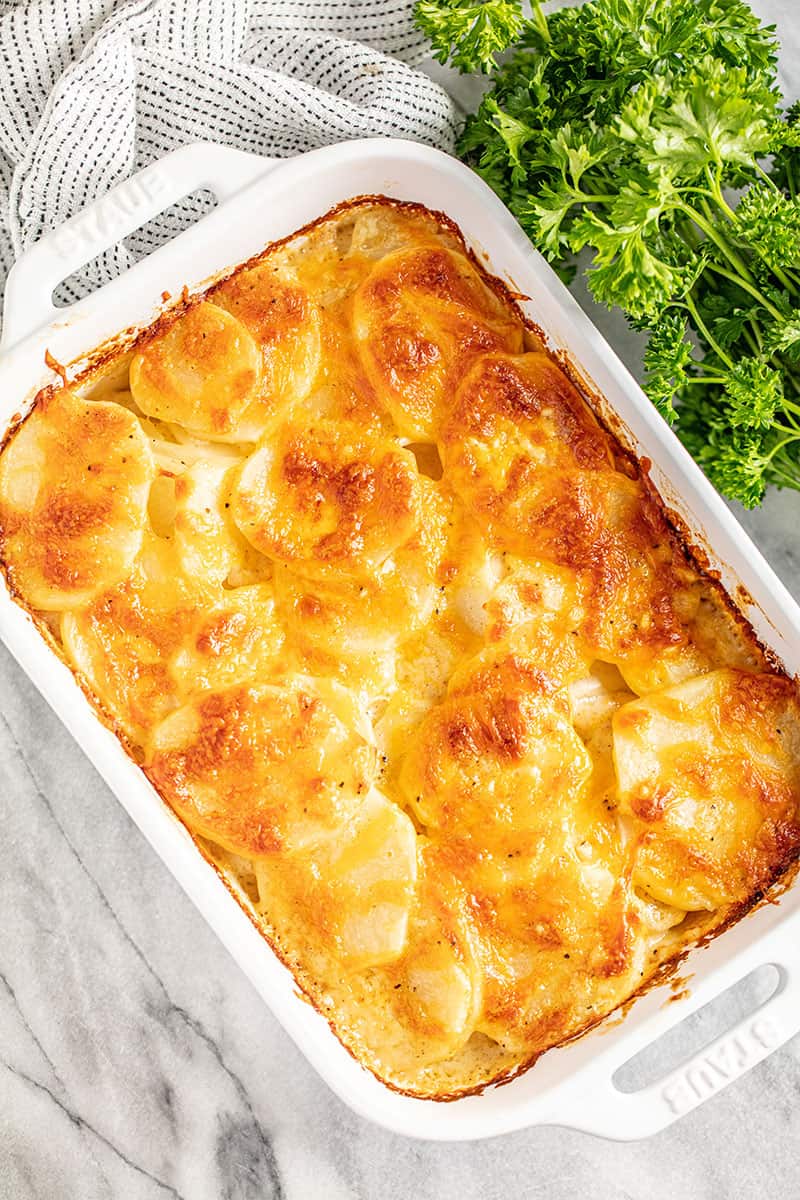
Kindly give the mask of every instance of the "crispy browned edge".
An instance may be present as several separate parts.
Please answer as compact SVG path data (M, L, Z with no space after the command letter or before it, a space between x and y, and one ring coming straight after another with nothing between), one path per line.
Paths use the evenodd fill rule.
M632 477L640 479L661 509L675 539L691 565L708 580L750 642L758 647L773 672L789 677L777 654L757 637L751 623L724 588L718 571L711 568L709 555L678 513L668 507L650 480L651 460L637 457L630 447L633 435L566 352L549 349L545 331L522 312L517 301L529 298L492 274L467 243L457 224L445 213L415 202L399 201L386 196L366 194L346 200L287 236L276 240L244 262L213 277L202 290L190 296L186 285L178 299L145 328L128 327L86 356L70 382L79 383L123 353L136 349L174 323L184 312L212 294L226 280L260 262L277 249L349 210L370 203L430 216L459 242L462 248L488 286L519 315L524 324L577 387L617 447L620 461ZM383 1078L360 1059L337 1030L334 1019L323 1014L305 986L298 980L276 940L248 907L189 826L175 813L150 782L134 747L81 675L69 662L44 620L27 604L14 585L0 537L0 571L15 602L26 611L55 654L67 665L101 721L115 734L126 752L175 819L186 829L199 852L293 978L299 998L318 1011L351 1057L393 1092L443 1103L482 1093L486 1088L508 1084L530 1069L548 1051L574 1042L605 1023L622 1021L639 998L673 979L689 954L708 945L716 937L765 904L776 903L794 883L800 868L800 851L776 866L772 878L749 898L731 907L717 925L687 942L657 967L656 972L612 1011L587 1023L578 1031L498 1075L473 1087L433 1094L403 1088ZM67 369L45 350L45 362L62 377L60 385L50 384L36 392L26 413L14 416L0 444L0 455L39 403L67 382ZM736 589L743 604L753 603L742 587ZM172 299L165 291L160 296L165 305ZM687 994L687 988L672 998Z

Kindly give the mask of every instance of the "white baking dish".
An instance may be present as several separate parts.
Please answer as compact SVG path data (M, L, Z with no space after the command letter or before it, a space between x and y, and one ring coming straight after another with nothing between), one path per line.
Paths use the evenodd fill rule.
M442 210L458 224L471 245L511 287L531 297L525 311L545 331L554 349L566 351L627 432L630 447L653 462L653 480L711 558L761 636L793 673L800 671L800 610L607 344L489 188L464 166L448 156L412 143L378 139L345 143L278 163L209 144L186 147L150 166L39 242L18 261L8 281L0 359L0 436L41 386L55 378L43 359L46 348L59 363L74 363L121 330L148 324L160 309L162 291L177 297L185 283L191 289L355 195L380 193ZM669 988L656 988L635 1003L626 1019L545 1055L535 1067L507 1085L447 1103L414 1099L392 1092L356 1063L312 1007L298 997L293 980L180 825L93 712L71 675L2 586L0 593L0 634L289 1033L333 1090L358 1112L401 1133L429 1139L475 1139L542 1123L557 1123L619 1139L638 1139L664 1127L753 1066L800 1029L800 887L789 889L777 905L765 905L690 959L691 995L668 1005ZM632 1094L621 1093L611 1080L618 1068L662 1033L765 962L779 968L779 987L764 1006L657 1084ZM171 203L201 186L211 189L220 203L213 212L106 287L66 310L53 307L52 290L62 279Z

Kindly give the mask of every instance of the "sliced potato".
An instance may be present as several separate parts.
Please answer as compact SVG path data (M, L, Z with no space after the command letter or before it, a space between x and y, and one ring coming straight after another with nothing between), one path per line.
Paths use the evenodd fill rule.
M71 609L86 603L127 575L139 550L146 522L148 494L155 470L148 442L133 414L114 402L86 402L63 388L39 403L0 456L0 534L12 581L31 606L48 611Z
M581 636L585 611L575 573L535 560L525 563L513 560L509 572L493 591L485 605L487 646L475 663L465 663L452 682L454 688L480 664L482 671L513 656L526 660L557 687L587 676L593 655Z
M392 616L411 600L401 575L392 568L373 580L355 580L349 585L305 578L285 566L275 564L274 583L277 613L287 631L289 651L317 674L337 676L357 690L373 695L382 695L392 690L395 680L399 629Z
M430 712L414 736L401 769L400 786L407 801L425 827L452 832L483 829L489 837L493 829L539 832L543 838L563 837L563 824L590 772L589 756L570 724L568 704L539 672L513 657L474 674L469 682Z
M252 584L229 589L221 589L208 599L208 604L197 609L196 618L182 643L176 649L170 658L169 671L183 697L196 692L222 688L250 680L257 680L274 673L284 641L284 634L275 617L275 607L272 589L268 584Z
M416 893L409 924L407 944L402 957L386 968L389 1004L407 1044L407 1054L416 1064L437 1062L456 1054L471 1036L481 1007L483 980L477 937L470 914L468 895L449 870L438 858L435 843L422 842L419 849Z
M800 846L800 769L800 710L791 682L777 676L722 669L623 705L613 719L614 757L619 786L620 811L627 815L639 844L633 880L660 902L689 910L713 909L751 894L790 860Z
M355 335L368 377L404 436L435 439L459 377L472 357L495 350L518 350L522 348L523 325L487 286L466 258L438 244L399 250L380 259L354 296L353 321Z
M703 669L687 628L688 582L693 578L663 514L644 482L616 468L610 440L568 378L548 356L539 352L522 355L490 354L477 361L463 380L440 440L446 477L473 513L487 525L490 542L534 563L534 570L541 574L545 563L552 568L548 589L559 583L563 595L557 603L571 623L571 634L580 637L593 656L616 664L634 691L652 677L658 685ZM496 623L519 620L526 605L525 566L499 599ZM551 607L544 591L532 607Z
M261 909L279 933L291 933L293 950L300 940L311 958L332 965L338 970L359 970L398 958L405 944L416 875L416 833L408 816L374 789L361 799L350 820L301 853L274 856L256 863Z
M202 586L181 571L173 543L147 534L129 577L82 609L62 614L61 633L65 651L109 712L133 740L139 744L153 726L195 692L230 684L271 670L283 638L275 620L271 590L264 584L228 590Z
M633 693L626 687L620 672L612 665L597 661L585 675L570 684L568 692L571 721L576 731L584 741L591 740L603 730L608 730L611 718L620 706L633 699Z
M758 646L746 637L740 624L732 614L725 599L709 581L698 579L691 572L689 579L673 593L672 603L685 633L671 645L664 645L656 654L646 640L623 649L617 660L619 668L629 687L640 695L678 684L717 667L731 667L754 671L765 670L765 659Z
M135 742L140 742L149 728L182 702L182 692L170 669L172 657L191 635L200 614L211 601L205 590L193 587L177 568L171 545L147 533L127 580L104 592L84 608L62 614L61 635L66 654L89 683L102 704Z
M214 303L232 314L248 331L259 349L261 357L261 375L258 395L242 415L236 429L236 441L256 441L270 431L276 422L309 394L320 366L321 349L319 309L302 287L275 266L267 262L237 273L213 292Z
M483 983L475 1028L523 1060L568 1037L610 1011L626 997L639 980L648 951L661 940L664 932L642 927L616 851L583 855L565 838L541 848L533 838L516 835L443 838L436 854L467 892Z
M620 672L628 688L635 693L642 696L658 690L680 684L709 670L713 662L702 654L687 635L675 647L666 647L656 655L646 644L634 647L614 656ZM609 658L614 653L610 649Z
M296 676L265 683L249 683L202 694L170 715L154 729L148 742L147 774L189 827L236 853L256 858L308 846L348 822L358 810L374 773L375 753L369 726L349 694L335 683Z
M309 428L300 424L287 424L245 461L232 495L232 515L243 535L259 552L308 574L339 572L369 576L397 549L412 537L419 523L421 495L414 457L394 443L339 422L323 422Z
M493 591L486 604L487 626L487 641L498 643L518 627L534 623L536 629L544 624L553 629L563 639L573 638L581 627L585 614L584 600L581 595L577 573L569 568L559 568L550 563L530 559L511 561L509 571Z
M362 256L366 259L376 261L396 251L418 243L423 236L430 236L430 229L425 230L417 214L398 209L388 209L383 207L357 209L353 216L349 255Z
M232 469L230 463L214 463L200 460L175 478L174 485L174 533L176 553L182 569L190 579L204 580L213 584L222 584L234 573L244 571L253 557L252 548L239 531L230 515L229 499Z
M518 355L497 353L483 355L475 361L461 383L441 433L440 446L447 477L471 509L483 519L496 523L509 535L525 540L535 529L537 513L545 497L555 491L560 475L566 470L609 472L614 468L608 438L569 379L549 355L537 352Z
M150 340L135 354L130 367L130 388L137 405L148 416L178 424L193 432L212 439L237 440L237 425L256 396L261 383L261 354L253 338L241 322L216 304L203 300L181 315L163 331Z

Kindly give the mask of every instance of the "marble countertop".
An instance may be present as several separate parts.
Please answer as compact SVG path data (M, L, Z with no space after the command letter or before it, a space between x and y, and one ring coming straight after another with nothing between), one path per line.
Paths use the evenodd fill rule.
M591 1196L593 1200L713 1200L800 1195L800 1037L667 1131L643 1143L618 1145L560 1128L538 1128L484 1143L457 1146L416 1143L392 1135L351 1114L309 1067L72 740L4 649L0 652L0 1200L161 1200L354 1200L497 1200ZM800 595L800 495L774 493L758 513L738 515L791 591ZM800 92L800 19L789 0L763 0L754 7L781 25L786 93ZM592 312L602 329L635 368L639 347L615 314ZM747 999L741 994L693 1025L708 1034Z

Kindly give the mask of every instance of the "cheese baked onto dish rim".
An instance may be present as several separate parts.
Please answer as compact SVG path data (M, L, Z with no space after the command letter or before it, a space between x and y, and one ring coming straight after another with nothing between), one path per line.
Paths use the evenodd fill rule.
M0 455L0 515L5 573L99 708L355 1057L391 1086L417 1095L451 1097L512 1073L611 1013L689 943L743 912L798 855L797 696L715 584L692 563L646 479L601 424L506 294L469 256L455 229L439 215L374 198L349 205L243 267L81 382L43 394Z

